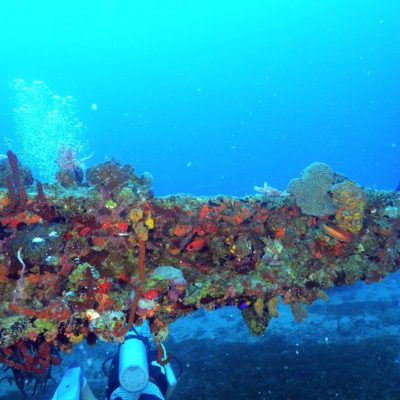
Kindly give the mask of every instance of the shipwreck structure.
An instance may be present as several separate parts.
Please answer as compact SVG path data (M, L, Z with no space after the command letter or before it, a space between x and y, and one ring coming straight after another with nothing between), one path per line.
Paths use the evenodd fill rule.
M0 249L0 362L24 374L37 375L45 373L50 366L59 362L58 349L66 351L82 340L121 341L132 324L148 319L156 340L161 342L168 336L168 323L201 307L213 309L231 304L240 308L249 330L257 335L264 331L272 317L278 317L277 306L280 299L290 306L296 320L300 321L307 315L304 306L320 298L327 299L324 290L336 285L350 285L360 280L375 282L400 268L400 193L365 189L345 177L335 173L326 164L315 163L305 169L300 177L291 181L286 192L281 193L267 185L258 189L258 195L241 198L219 196L210 198L179 195L157 198L152 195L150 176L137 177L132 166L108 162L89 168L83 181L80 166L72 161L60 165L59 184L32 184L32 179L10 150L0 169Z

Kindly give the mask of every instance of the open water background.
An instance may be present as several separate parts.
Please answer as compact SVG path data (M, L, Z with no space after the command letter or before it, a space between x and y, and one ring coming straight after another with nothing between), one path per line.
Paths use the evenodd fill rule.
M265 181L281 190L311 162L321 160L360 184L381 189L394 189L400 181L400 1L354 0L188 1L9 1L0 3L0 153L4 153L10 141L18 147L13 111L15 94L9 86L12 79L43 80L55 93L76 98L78 117L86 126L87 151L95 153L87 165L113 158L133 164L139 173L151 171L156 195L182 192L200 195L224 194L245 195ZM399 276L394 276L385 284L338 289L338 300L330 307L317 306L303 325L295 325L289 314L258 343L251 338L237 315L217 314L212 318L200 314L171 328L171 350L182 359L185 370L176 398L181 399L399 399ZM100 372L101 354L85 348L91 382L101 394L103 383ZM15 391L9 392L4 382L0 392L6 399L19 398Z
M15 140L12 110L14 93L7 86L15 78L45 81L56 94L74 96L81 121L87 126L88 153L94 151L93 163L114 157L124 162L132 162L139 172L149 171L154 175L156 194L183 192L206 195L221 193L240 195L252 192L253 186L265 181L281 190L312 161L322 161L363 185L392 190L400 180L400 103L399 99L400 31L398 27L400 4L397 0L320 1L316 0L186 1L104 1L14 1L0 2L0 134ZM0 142L0 151L7 147Z

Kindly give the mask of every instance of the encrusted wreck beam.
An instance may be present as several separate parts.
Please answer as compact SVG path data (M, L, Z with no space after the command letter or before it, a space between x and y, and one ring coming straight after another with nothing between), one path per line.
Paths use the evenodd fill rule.
M67 349L84 338L120 342L132 323L148 319L157 340L163 341L168 333L168 323L201 307L213 309L228 305L239 307L250 330L255 334L262 334L272 317L277 317L277 305L280 299L290 306L297 321L307 316L303 305L327 297L324 290L336 285L350 285L359 280L377 281L400 268L400 193L364 189L345 178L333 173L322 164L315 164L304 171L302 176L291 182L286 193L281 193L267 186L258 189L261 195L238 198L223 196L204 198L180 195L157 198L152 196L146 179L136 177L131 167L107 163L92 168L88 185L74 191L62 189L55 185L45 185L46 197L40 184L39 195L30 195L23 210L9 214L7 203L14 193L0 192L0 250L0 362L6 360L14 354L22 340L28 343L52 342L57 348Z

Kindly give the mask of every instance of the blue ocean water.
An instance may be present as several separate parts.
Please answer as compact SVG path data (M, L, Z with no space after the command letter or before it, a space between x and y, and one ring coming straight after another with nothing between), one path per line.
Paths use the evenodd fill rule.
M114 158L134 165L138 172L151 171L156 196L179 192L201 195L225 194L242 195L253 193L253 187L265 181L281 190L311 162L322 161L362 185L384 189L394 189L400 181L400 34L399 26L400 1L344 0L164 1L22 1L0 2L0 140L0 153L5 153L9 142L17 144L21 138L15 135L15 93L9 85L15 79L45 82L54 93L76 98L77 118L85 125L85 156L94 153L87 165ZM315 328L324 325L317 333L316 343L330 350L331 336L338 335L338 341L376 336L380 330L392 335L400 325L397 299L399 274L386 283L371 290L365 285L333 291L333 305L343 305L339 312L342 332L335 332L337 322L327 317L321 325L321 308L301 327L293 328L292 320L271 327L273 332L292 341L293 367L307 351L301 345L314 341ZM243 323L229 313L204 323L204 315L181 325L171 332L178 342L198 337L213 341L219 328L222 337L227 338L235 330L234 339L251 342ZM247 375L256 376L263 364L255 363ZM371 303L368 316L362 307L369 299ZM213 333L198 331L211 324ZM379 319L380 305L385 308L384 319ZM298 386L304 377L293 375ZM256 345L273 346L260 340ZM235 382L224 376L228 386ZM196 372L188 367L191 377ZM211 369L214 376L220 371Z
M72 95L76 100L80 119L87 127L88 149L94 152L93 163L114 157L124 162L133 163L139 172L150 171L154 176L155 193L159 195L181 192L207 195L221 193L237 195L252 193L254 185L265 182L282 190L306 166L314 161L322 161L363 185L391 190L398 184L400 173L400 126L399 97L400 31L398 27L399 1L309 1L299 0L261 1L141 1L82 1L81 2L21 1L2 2L0 6L0 77L0 128L3 135L13 138L12 93L8 84L17 77L27 81L42 80L55 92L63 96ZM0 143L0 151L5 150L5 143Z

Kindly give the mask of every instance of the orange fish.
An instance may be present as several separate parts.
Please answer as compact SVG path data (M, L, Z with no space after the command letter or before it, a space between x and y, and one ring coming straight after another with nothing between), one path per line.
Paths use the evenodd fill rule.
M278 239L283 237L284 235L285 237L285 228L283 227L277 227L275 230L275 238Z
M124 221L119 221L121 222L118 222L116 226L118 230L123 232L127 232L128 228L129 228L129 224Z
M144 292L143 297L144 297L149 300L151 300L155 299L159 295L158 291L154 289L147 290L149 291Z
M201 238L197 238L199 239L195 239L189 243L186 247L186 250L189 251L193 251L200 250L206 246L208 242L206 241L208 240Z
M96 292L102 294L107 294L111 286L111 282L106 279L103 280L105 281L98 283L97 282L97 287Z
M333 237L338 240L343 242L350 243L352 240L352 234L349 232L341 228L334 225L323 224L322 226L325 232L332 237Z
M41 222L42 218L39 215L35 214L28 217L27 222L28 224L32 224L36 223Z
M91 228L89 227L85 227L81 229L79 233L82 236L86 236L91 230Z

